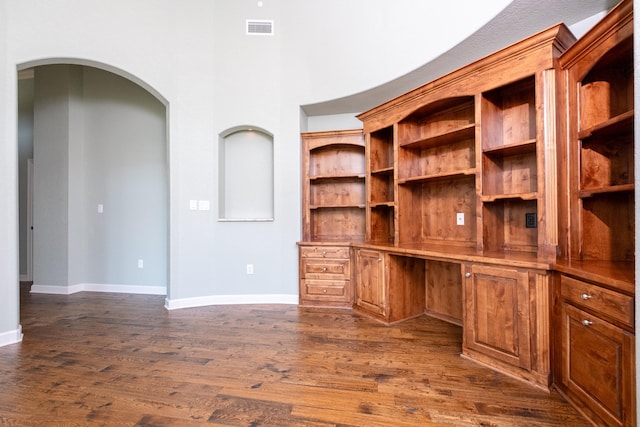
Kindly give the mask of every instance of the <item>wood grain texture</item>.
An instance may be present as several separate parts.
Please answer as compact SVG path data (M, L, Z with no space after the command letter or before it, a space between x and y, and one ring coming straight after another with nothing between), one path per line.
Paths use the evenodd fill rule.
M160 296L82 293L66 296L22 293L22 321L25 337L23 343L0 348L0 425L27 426L91 426L95 425L156 426L226 425L231 426L507 426L520 425L535 426L586 425L581 416L555 393L548 394L460 357L461 327L423 316L389 327L365 317L341 310L302 308L294 306L219 306L167 311Z

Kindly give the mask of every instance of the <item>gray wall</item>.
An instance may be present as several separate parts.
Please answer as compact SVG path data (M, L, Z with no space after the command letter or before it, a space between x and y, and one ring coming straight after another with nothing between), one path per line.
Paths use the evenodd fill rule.
M36 67L34 99L34 229L34 285L67 286L86 283L116 285L167 286L168 221L165 107L149 93L135 84L111 73L93 68L69 65ZM138 259L143 259L144 268L138 268ZM98 212L98 204L103 205L103 213Z
M39 260L34 265L34 283L55 286L66 286L68 282L68 244L69 222L68 218L69 208L69 159L70 129L80 124L74 121L72 103L77 102L72 95L78 88L72 88L75 79L77 86L81 83L72 73L80 70L67 66L53 66L45 70L35 70L34 98L34 259Z
M20 79L18 85L18 153L19 175L19 227L20 273L21 277L25 277L28 273L27 264L27 233L28 229L27 214L27 180L28 160L33 158L33 110L34 78Z

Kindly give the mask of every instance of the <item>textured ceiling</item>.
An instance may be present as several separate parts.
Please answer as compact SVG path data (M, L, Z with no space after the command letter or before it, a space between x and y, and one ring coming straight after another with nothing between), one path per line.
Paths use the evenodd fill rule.
M468 38L434 60L411 72L390 82L363 92L334 100L302 106L306 114L310 116L363 112L379 104L400 95L421 85L542 30L561 22L569 26L615 6L620 0L514 0L497 16Z

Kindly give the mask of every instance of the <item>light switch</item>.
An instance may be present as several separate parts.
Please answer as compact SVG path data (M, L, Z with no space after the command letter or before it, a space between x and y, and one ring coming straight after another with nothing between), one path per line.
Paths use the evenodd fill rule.
M197 210L198 208L198 201L196 200L190 200L189 203L189 209L192 210Z
M210 201L208 200L199 200L198 203L198 210L205 211L211 210L210 209Z
M98 204L97 207L97 211L98 213L102 213L104 212L104 208L103 204Z

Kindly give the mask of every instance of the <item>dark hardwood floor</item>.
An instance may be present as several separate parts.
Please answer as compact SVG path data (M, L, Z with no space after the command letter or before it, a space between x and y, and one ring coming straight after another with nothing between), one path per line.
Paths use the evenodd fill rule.
M425 316L389 327L344 310L299 309L295 306L222 306L166 311L161 296L85 293L68 296L29 294L23 285L21 321L25 335L22 343L0 348L0 425L23 426L188 426L192 425L269 426L582 426L588 424L554 392L549 394L460 357L461 328Z

